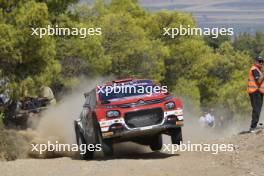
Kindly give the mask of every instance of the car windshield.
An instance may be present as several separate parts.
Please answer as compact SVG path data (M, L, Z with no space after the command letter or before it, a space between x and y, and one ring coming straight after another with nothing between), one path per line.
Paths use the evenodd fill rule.
M141 95L154 93L153 92L153 88L154 86L152 82L148 81L139 81L130 83L123 84L113 85L101 87L101 90L99 90L99 97L101 101L107 101L113 99L128 97Z

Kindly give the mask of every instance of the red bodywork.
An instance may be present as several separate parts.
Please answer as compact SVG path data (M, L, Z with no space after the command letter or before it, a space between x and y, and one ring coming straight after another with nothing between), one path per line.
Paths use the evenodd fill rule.
M119 107L112 107L112 108L109 106L113 106L122 104L133 103L142 100L146 101L149 100L158 99L162 99L166 97L166 95L162 94L158 95L154 95L147 97L147 96L143 98L132 98L125 100L120 100L116 102L110 103L107 105L101 104L100 100L98 98L97 101L98 103L96 108L95 110L98 121L105 120L110 120L106 116L106 112L110 110L117 110L122 114L119 116L123 117L126 112L132 111L136 111L145 109L149 109L153 108L158 107L162 108L163 111L167 111L167 110L164 105L165 103L173 101L174 103L175 101L176 107L173 109L182 109L182 104L180 100L176 98L173 98L168 100L161 103L148 105L135 107L132 107L124 109Z
M183 124L183 109L180 99L174 97L168 93L158 93L150 95L146 94L142 95L113 99L106 103L101 101L98 91L99 89L98 86L95 90L96 94L96 103L95 107L90 110L96 117L98 122L99 122L103 138L111 138L119 136L124 136L132 134L132 136L142 135L139 132L145 131L159 133L164 132L168 129L172 128L181 127ZM109 86L115 83L118 84L138 81L142 79L125 79L123 80L117 80L110 83L105 84L104 86ZM145 124L152 124L147 126L142 125L134 127L129 126L127 121L128 116L133 123L140 124L140 120L143 119ZM120 112L118 116L109 118L106 115L107 112L112 110ZM169 109L166 108L166 104L173 101L176 107ZM149 120L159 118L156 116L160 116L160 120L154 124ZM131 115L126 115L130 113ZM153 109L153 114L151 114L152 112Z

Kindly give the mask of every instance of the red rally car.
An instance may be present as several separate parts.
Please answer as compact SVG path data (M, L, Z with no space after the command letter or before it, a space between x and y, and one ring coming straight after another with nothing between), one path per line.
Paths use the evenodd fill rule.
M154 151L161 150L163 144L161 135L164 134L170 135L172 144L177 144L179 145L182 140L183 113L183 109L181 101L171 95L160 86L153 83L153 81L145 79L129 79L117 80L106 84L102 86L98 86L88 93L85 93L85 102L81 113L79 119L74 121L74 125L77 143L79 146L88 145L97 145L99 144L105 156L113 155L113 144L116 143L126 141L132 141L144 145L148 145ZM87 152L80 152L80 159L92 159L95 151L87 149ZM112 91L120 87L131 88L130 91ZM156 89L162 90L164 91L152 91Z

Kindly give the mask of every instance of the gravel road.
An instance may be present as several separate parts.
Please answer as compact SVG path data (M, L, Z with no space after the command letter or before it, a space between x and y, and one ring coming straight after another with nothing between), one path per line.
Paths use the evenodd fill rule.
M113 176L124 175L128 176L132 175L167 176L183 175L190 176L224 176L222 175L235 176L264 176L264 171L263 167L264 163L264 133L258 134L249 134L229 137L208 141L211 143L233 143L237 148L231 152L224 152L214 155L209 152L178 152L174 154L163 152L152 152L142 146L137 146L133 144L127 148L130 148L125 150L123 145L113 158L104 158L98 157L92 161L83 161L67 157L51 159L19 159L14 161L4 162L0 162L0 168L1 176L74 176L85 176L89 175L98 176Z

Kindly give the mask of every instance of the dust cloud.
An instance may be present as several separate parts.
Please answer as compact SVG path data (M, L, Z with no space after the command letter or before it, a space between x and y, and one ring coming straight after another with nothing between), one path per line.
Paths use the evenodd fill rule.
M72 144L76 143L74 128L73 123L79 116L83 106L84 100L83 94L90 91L96 86L114 79L109 77L104 77L90 80L82 78L80 80L81 84L76 87L73 92L63 96L64 97L56 106L50 107L45 111L41 115L41 120L37 123L35 123L39 125L32 127L36 130L29 130L26 132L23 134L32 137L30 144L47 144L49 141L55 144L56 140L60 143L67 144ZM125 143L116 144L114 145L115 153L115 157L119 157L121 158L125 156L137 156L149 151L148 147L145 147L141 145L130 142L123 142ZM46 151L41 155L37 152L32 152L32 150L29 150L28 155L34 158L43 158L70 157L76 157L76 153L72 152L59 152L57 151L51 152ZM98 158L102 158L102 153L97 153L94 155Z
M84 100L83 94L90 91L96 86L114 79L111 77L104 77L90 80L82 78L80 80L81 84L76 87L72 93L63 96L64 98L56 105L52 107L49 107L46 111L41 114L41 119L37 124L39 125L32 127L36 129L28 131L28 135L29 135L33 138L30 144L47 144L48 141L54 143L57 141L64 144L72 144L76 143L74 128L73 124L74 120L78 118L83 106ZM142 153L150 151L150 149L141 145L135 143L129 142L123 142L125 143L116 144L114 145L115 153L116 157L130 156L134 156L141 155ZM65 156L74 157L77 155L72 152L45 152L41 154L29 150L29 156L35 158L49 158L60 157ZM102 157L102 153L96 154L98 158Z
M225 109L223 109L221 105L216 105L210 108L214 109L214 114L216 126L212 128L210 127L202 127L200 123L199 124L199 119L202 115L202 111L203 107L201 108L196 107L192 100L188 98L184 97L179 98L183 101L184 117L183 137L184 141L189 141L199 143L210 140L220 138L230 137L231 136L236 135L240 132L244 130L248 129L249 123L248 121L243 121L237 122L234 118L233 120L227 119L231 117L230 116ZM218 126L219 120L219 116L222 116L226 118L225 125L221 127Z
M53 143L57 142L64 144L72 144L76 143L75 140L75 135L73 122L78 118L82 109L84 101L84 93L89 91L93 89L97 85L99 85L111 79L109 76L104 78L97 78L93 79L81 78L79 80L80 84L73 89L69 94L63 95L63 99L58 102L55 106L50 107L41 114L41 118L37 125L32 127L32 128L36 130L28 130L25 134L33 136L30 144L47 144L49 141ZM64 156L73 156L74 154L70 152L47 152L41 155L36 152L32 152L32 150L29 150L29 156L37 158L48 158Z
M68 144L75 144L75 134L73 126L73 121L78 118L83 106L84 100L83 93L88 92L96 86L113 79L108 77L108 78L87 79L81 78L80 83L72 92L68 94L63 96L64 98L56 105L47 109L47 110L42 113L41 118L38 124L33 131L28 129L28 133L32 138L31 144L45 144L49 141L55 143L55 141L59 141L59 143ZM224 129L201 128L201 127L198 121L200 116L201 116L201 112L199 112L199 108L195 108L191 100L187 99L184 97L180 97L181 101L183 99L184 109L185 124L183 128L183 137L184 141L190 141L193 143L200 143L212 139L220 138L237 134L238 131L242 129L242 126L234 123L230 124ZM126 157L134 157L151 151L148 146L144 146L130 142L126 142L114 145L115 153L115 157L119 158ZM49 158L65 156L75 156L75 154L71 152L49 152L42 154L29 152L29 157L40 158ZM163 135L163 144L171 144L170 137L166 135ZM215 109L218 107L214 107Z

